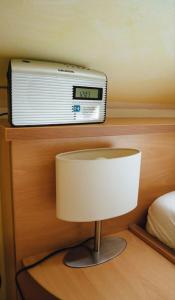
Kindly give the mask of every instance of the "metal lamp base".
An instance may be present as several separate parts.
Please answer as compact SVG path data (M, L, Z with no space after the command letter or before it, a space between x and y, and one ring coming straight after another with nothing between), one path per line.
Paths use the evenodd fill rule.
M65 265L66 265L70 267L77 268L88 267L96 265L101 264L117 256L123 252L126 247L127 243L123 238L115 237L104 237L106 238L102 238L101 243L100 250L98 251L94 251L94 241L93 239L81 246L73 249L68 252L65 257L64 260Z

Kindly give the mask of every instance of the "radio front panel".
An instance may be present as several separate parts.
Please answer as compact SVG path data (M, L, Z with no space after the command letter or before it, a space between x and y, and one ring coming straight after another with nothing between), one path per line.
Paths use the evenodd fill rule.
M106 113L106 76L97 73L90 76L90 70L86 70L85 74L80 72L73 72L57 71L57 73L53 73L48 71L39 70L40 69L35 70L31 68L26 70L14 67L14 71L12 63L9 73L10 89L10 120L12 125L17 126L26 126L66 124L87 123L104 122Z

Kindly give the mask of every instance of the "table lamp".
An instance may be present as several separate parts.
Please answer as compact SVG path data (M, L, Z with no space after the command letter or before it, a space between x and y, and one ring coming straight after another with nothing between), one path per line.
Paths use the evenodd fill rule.
M69 251L64 258L64 263L71 267L84 267L91 266L105 262L120 254L126 248L126 241L122 238L112 236L101 238L101 221L107 219L123 215L134 209L137 205L140 172L141 152L135 149L103 148L92 149L68 152L56 155L56 214L57 218L65 221L78 222L95 222L95 231L94 238L83 245Z

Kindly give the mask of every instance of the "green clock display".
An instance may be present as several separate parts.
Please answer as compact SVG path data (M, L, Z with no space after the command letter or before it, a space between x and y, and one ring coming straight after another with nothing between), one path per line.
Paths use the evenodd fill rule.
M73 97L74 99L87 100L102 100L102 88L86 87L74 86L73 89Z

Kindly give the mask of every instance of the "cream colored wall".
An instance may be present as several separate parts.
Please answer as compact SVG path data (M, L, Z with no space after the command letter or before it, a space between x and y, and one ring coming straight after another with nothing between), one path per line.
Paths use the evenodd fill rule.
M73 63L103 71L107 74L109 83L108 92L108 100L120 106L133 103L162 105L168 108L175 107L175 0L87 0L0 0L0 74L1 84L6 84L5 77L8 59L12 57L22 57Z

